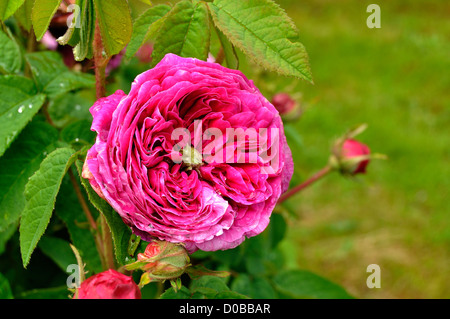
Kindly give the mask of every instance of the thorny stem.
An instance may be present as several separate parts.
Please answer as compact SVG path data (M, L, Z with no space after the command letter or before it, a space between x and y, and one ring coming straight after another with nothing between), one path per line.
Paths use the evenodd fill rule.
M95 28L93 47L94 61L94 65L96 85L96 98L99 99L105 96L106 92L106 79L105 72L107 64L109 59L105 58L103 55L103 45L101 37L99 25L97 20Z
M99 99L105 96L106 92L106 77L105 72L107 64L109 59L103 56L104 49L101 37L99 25L98 21L96 21L94 36L93 48L94 58L94 63L96 86L96 98ZM103 214L100 212L101 242L101 251L99 251L103 256L105 262L105 266L111 269L115 269L115 266L113 249L111 233L110 229Z
M280 197L277 203L279 204L285 201L292 196L310 185L316 181L320 179L332 171L332 168L328 165L327 165L307 180L299 185L298 185L293 188L289 190Z

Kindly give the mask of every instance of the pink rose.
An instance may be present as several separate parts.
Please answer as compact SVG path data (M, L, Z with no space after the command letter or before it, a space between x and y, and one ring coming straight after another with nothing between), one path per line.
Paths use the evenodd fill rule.
M369 164L369 159L365 157L370 154L370 150L368 146L356 140L352 139L346 139L342 146L342 157L344 162L348 162L352 164L352 166L349 166L349 173L353 175L360 173L365 173L367 165Z
M183 243L190 253L198 249L210 251L234 248L243 242L245 238L257 235L265 229L278 199L287 188L293 172L292 156L286 141L280 116L274 107L240 71L228 69L218 64L169 54L155 67L137 76L128 95L120 90L105 98L98 100L90 109L94 119L91 129L98 133L96 142L88 152L83 176L89 179L92 186L117 212L134 233L149 241L156 239L177 243Z
M77 291L76 295L77 299L141 299L141 293L137 285L132 278L116 271L112 269L110 269L101 273L94 275L83 281Z

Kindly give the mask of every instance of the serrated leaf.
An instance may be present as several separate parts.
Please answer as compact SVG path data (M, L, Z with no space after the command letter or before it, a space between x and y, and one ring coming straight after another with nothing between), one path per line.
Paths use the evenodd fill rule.
M42 121L32 121L24 130L0 160L0 233L7 227L17 222L26 203L24 191L29 178L39 167L46 154L52 150L52 146L58 137L58 131L50 125Z
M131 233L130 229L123 221L120 216L106 201L99 197L97 193L92 188L89 183L89 181L81 177L83 163L77 159L76 164L80 178L82 184L86 190L89 200L99 212L103 214L110 229L112 236L116 259L120 265L126 264L128 260L128 244Z
M35 0L34 5L32 11L31 18L34 31L36 36L36 40L40 41L47 30L49 25L52 18L59 6L62 0Z
M132 31L132 21L128 4L126 0L118 0L114 1L104 0L94 0L96 12L103 44L107 55L110 56L117 54L127 45L131 37Z
M5 20L15 13L18 8L23 4L25 0L2 0L0 3L0 20L4 21Z
M26 60L30 67L34 78L40 91L45 93L52 97L77 89L93 87L95 86L95 77L92 75L79 72L70 71L64 64L61 57L58 53L50 51L45 51L41 52L37 52L26 54Z
M348 299L353 297L346 292L344 288L326 279L311 272L303 270L285 270L278 273L273 279L276 289L280 291L280 292L293 298L306 298L329 299Z
M130 58L137 52L144 42L148 39L152 32L152 25L157 21L164 17L171 9L171 7L167 5L157 5L152 7L143 13L137 18L133 24L133 29L131 38L129 43L127 47L126 56Z
M67 272L67 266L71 264L77 264L77 261L73 252L68 242L60 238L48 236L43 236L39 242L38 246L41 251L51 259L59 266L62 271Z
M38 111L45 101L45 95L41 94L32 95L35 93L27 91L33 87L29 79L17 76L9 77L0 77L0 90L2 93L0 96L0 123L3 123L0 127L0 156L2 156L5 151L11 144L27 124Z
M26 205L21 217L20 226L20 244L22 259L25 268L28 264L32 254L40 238L45 231L50 220L53 210L58 192L63 178L68 169L75 159L74 154L74 150L70 148L59 148L48 155L41 164L39 169L30 179L25 188Z
M294 76L312 82L312 77L309 65L307 53L303 45L298 39L298 32L292 21L287 15L277 4L270 0L229 1L225 0L214 0L214 2L208 4L214 23L227 37L231 42L256 62L269 70L278 72L285 75Z
M191 57L203 60L206 60L209 52L210 38L210 33L209 18L205 2L198 2L194 4L190 1L183 0L177 3L167 15L161 28L159 29L152 54L152 62L155 66L167 53L173 53L182 57Z
M19 71L22 65L22 56L20 48L11 35L8 36L7 34L0 30L0 73L8 74L9 73L15 73Z

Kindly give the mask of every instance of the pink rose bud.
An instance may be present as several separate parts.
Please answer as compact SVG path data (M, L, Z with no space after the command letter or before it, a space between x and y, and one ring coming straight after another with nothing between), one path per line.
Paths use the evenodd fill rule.
M136 53L135 55L141 63L150 63L152 60L153 45L149 43L144 43Z
M346 139L342 146L341 160L348 170L349 173L353 175L366 172L366 168L369 163L370 159L368 157L370 153L370 150L368 146L356 140L352 139Z
M290 94L284 93L276 93L272 98L271 102L283 118L285 120L295 120L299 118L302 112L300 105L297 100L292 98Z
M276 93L272 98L272 103L278 111L281 114L285 114L289 112L294 109L296 102L291 98L289 94L285 93Z
M182 275L190 264L190 259L186 250L183 245L162 241L154 241L149 243L144 252L138 254L138 261L127 265L124 267L128 270L140 269L145 272L146 280L151 280L156 281L176 278Z
M132 278L116 271L111 269L92 276L82 282L75 294L74 299L141 299L141 293L139 288Z

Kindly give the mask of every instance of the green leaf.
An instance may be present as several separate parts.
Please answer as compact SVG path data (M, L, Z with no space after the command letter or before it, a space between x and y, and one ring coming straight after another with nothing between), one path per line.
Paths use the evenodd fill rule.
M58 131L50 125L42 121L32 121L24 130L0 160L0 232L11 225L17 222L25 206L26 202L24 191L29 178L39 167L46 154L52 150L53 144L58 139Z
M0 76L0 90L2 93L0 96L0 123L3 123L0 127L0 156L2 156L5 151L10 145L22 130L38 111L45 101L45 95L41 94L34 95L34 92L28 92L32 88L32 84L29 79L18 76Z
M4 277L0 272L0 299L13 299L13 296L10 285L6 277Z
M39 242L38 246L42 252L55 262L65 273L69 264L77 264L76 258L68 242L60 238L47 236L43 236Z
M34 31L36 36L36 40L40 41L47 30L49 25L52 18L59 6L62 0L35 0L32 12L31 18Z
M227 37L231 42L256 62L269 70L277 72L284 75L293 76L304 79L312 83L312 77L309 65L307 53L303 45L298 39L298 32L294 24L284 11L277 4L270 0L229 1L225 0L214 0L214 2L208 4L214 23Z
M94 0L102 41L107 55L110 56L117 54L127 45L131 37L132 31L132 21L128 4L126 0L117 0L113 1L105 0Z
M34 4L34 0L25 0L25 1L21 7L15 12L14 16L22 27L27 31L29 32L31 29L32 24L31 19L32 9Z
M353 297L346 292L344 288L322 277L308 271L302 270L286 270L278 273L273 279L276 289L282 293L293 298L307 298L330 299L349 299Z
M130 58L136 53L145 41L149 39L149 38L153 32L154 28L152 28L156 21L160 20L162 18L170 11L171 7L167 5L157 5L152 7L143 13L137 18L133 24L133 29L131 39L127 47L126 56Z
M86 120L80 120L70 124L63 128L61 132L61 139L68 143L75 143L92 144L95 140L96 134L92 131L90 129L92 121Z
M120 216L106 201L99 197L97 193L92 188L89 183L89 181L81 177L83 164L80 160L76 160L76 164L80 178L82 184L86 190L89 200L94 206L99 211L103 214L110 229L112 236L115 252L116 259L120 265L126 264L128 260L128 244L131 233L130 229L123 221Z
M239 62L237 54L234 47L229 41L223 33L217 28L215 28L223 50L224 51L226 66L233 69L238 69L239 65Z
M175 291L172 287L168 289L162 294L160 295L159 299L190 299L190 290L183 286L176 292Z
M0 3L0 20L4 21L5 20L15 13L18 8L22 5L25 0L2 0Z
M274 289L270 283L266 278L262 277L257 277L253 278L247 274L241 272L233 281L231 286L232 290L255 299L274 299L278 297Z
M95 79L94 75L70 71L64 64L61 57L58 53L50 51L44 51L42 52L36 52L27 54L26 57L27 62L30 66L34 78L37 84L39 90L47 94L52 97L77 89L95 87Z
M15 73L19 71L22 65L22 55L19 46L10 34L9 37L7 34L0 30L0 72L8 74L9 73Z
M20 244L23 264L25 268L30 261L31 255L37 244L40 238L43 234L50 220L53 210L56 198L63 178L68 169L75 159L74 154L74 150L70 148L59 148L48 155L41 164L39 169L30 179L25 188L25 194L27 201L25 208L22 214L19 231L20 231Z
M177 3L168 14L161 29L158 31L158 35L155 41L154 48L152 55L154 65L160 61L167 53L173 53L183 57L191 57L206 60L209 52L210 38L210 33L209 18L205 2L198 2L194 4L190 1L183 0Z
M21 299L68 299L70 294L68 290L67 286L63 286L59 287L49 288L39 289L35 289L28 291L25 292L18 296Z
M95 101L94 97L88 96L84 96L85 92L88 95L92 92L87 91L75 92L71 92L53 97L49 102L48 109L48 113L56 127L62 128L76 121L81 119L90 121L92 124L92 116L89 111L89 109Z
M190 287L192 292L199 288L209 288L214 290L217 292L225 291L229 291L230 290L223 280L215 276L211 276L207 275L203 276L198 279L194 280L192 280L191 287Z

